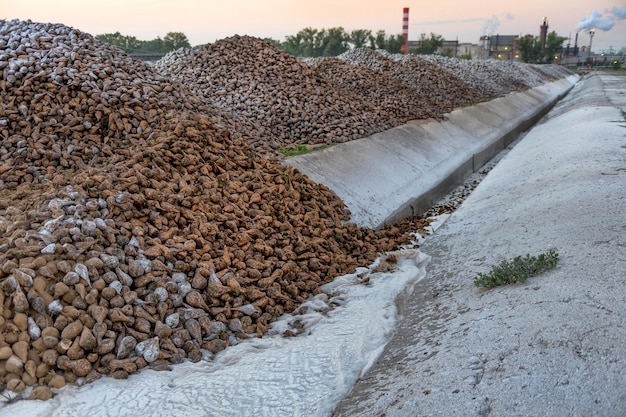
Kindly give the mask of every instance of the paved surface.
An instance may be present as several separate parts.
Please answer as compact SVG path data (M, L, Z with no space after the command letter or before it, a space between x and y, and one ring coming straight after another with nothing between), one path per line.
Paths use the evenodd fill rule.
M626 77L603 75L585 76L556 108L515 146L441 228L423 244L422 250L432 257L424 280L399 302L402 316L395 334L378 361L336 408L334 416L626 416L626 119ZM503 260L520 255L545 253L553 247L560 253L559 267L523 283L484 291L473 286L473 277Z

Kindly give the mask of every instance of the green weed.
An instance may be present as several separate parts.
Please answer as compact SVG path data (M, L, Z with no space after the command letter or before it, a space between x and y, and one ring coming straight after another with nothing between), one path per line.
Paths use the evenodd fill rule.
M295 148L282 147L278 149L278 152L287 157L301 155L328 148L335 145L335 143L324 145L315 145L311 147L302 144L298 144Z
M285 156L295 156L309 153L311 150L305 145L297 144L299 145L296 145L295 149L291 148L282 147L278 149L278 153L279 152Z
M524 282L527 278L539 275L556 267L558 260L558 254L556 250L550 249L548 253L540 254L537 258L528 254L524 257L520 256L515 257L512 261L503 261L498 265L492 267L491 271L487 274L479 273L474 280L474 284L479 287L493 288L502 285L510 284L518 282Z

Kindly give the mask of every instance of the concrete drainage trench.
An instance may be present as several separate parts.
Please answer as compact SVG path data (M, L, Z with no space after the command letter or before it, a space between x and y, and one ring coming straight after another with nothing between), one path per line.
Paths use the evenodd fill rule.
M578 76L574 75L569 77L521 92L453 111L446 116L444 121L416 121L358 140L338 145L315 152L286 159L283 163L298 169L315 181L326 185L344 201L352 214L351 221L361 226L379 228L410 216L424 213L432 207L451 190L462 183L542 118L559 100L565 96L578 80Z

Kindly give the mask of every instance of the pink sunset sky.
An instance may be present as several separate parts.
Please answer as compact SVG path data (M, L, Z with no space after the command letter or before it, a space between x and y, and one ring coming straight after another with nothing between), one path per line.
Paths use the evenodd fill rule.
M421 33L442 35L446 39L477 44L481 35L514 35L537 34L544 17L548 18L549 30L566 37L570 36L573 46L575 34L579 31L579 46L589 45L589 29L596 29L591 48L597 53L611 48L618 50L626 46L626 0L541 0L507 1L483 0L474 2L463 0L412 1L408 0L184 0L169 1L160 0L0 0L0 19L28 19L39 22L63 23L94 35L119 31L125 35L132 35L142 40L150 40L170 32L184 32L192 45L208 43L236 34L272 38L280 41L306 27L317 29L341 27L348 31L356 29L385 30L388 35L401 33L403 7L410 7L409 40L419 39Z

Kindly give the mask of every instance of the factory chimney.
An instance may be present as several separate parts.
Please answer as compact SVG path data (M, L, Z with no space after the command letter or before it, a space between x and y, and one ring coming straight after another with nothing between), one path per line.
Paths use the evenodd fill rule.
M403 10L402 34L402 35L404 39L404 43L402 46L401 50L404 54L408 53L408 35L409 13L409 8L405 7Z
M547 17L544 17L543 23L540 27L540 40L541 50L544 51L546 46L546 42L548 30L548 24Z

